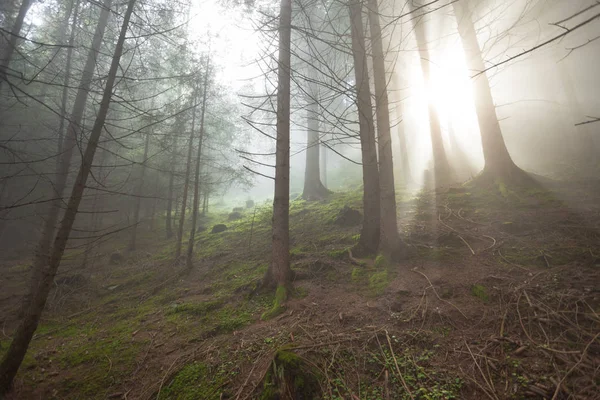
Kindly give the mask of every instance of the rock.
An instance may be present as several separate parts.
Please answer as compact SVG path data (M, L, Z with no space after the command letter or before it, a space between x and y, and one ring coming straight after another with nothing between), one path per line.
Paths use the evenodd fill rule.
M117 252L110 254L110 264L118 264L124 260L124 258L122 254L118 252Z
M247 200L246 203L246 208L253 208L255 205L254 201L252 200Z
M230 221L237 220L242 218L242 214L239 212L236 211L229 214L228 219Z
M211 233L217 233L224 232L226 229L227 231L227 226L223 224L218 224L212 227Z
M334 220L334 224L346 227L350 227L359 225L362 221L362 215L359 211L347 206L343 206L345 207L338 213Z
M207 227L202 225L198 226L198 227L196 231L198 233L203 232L207 230Z

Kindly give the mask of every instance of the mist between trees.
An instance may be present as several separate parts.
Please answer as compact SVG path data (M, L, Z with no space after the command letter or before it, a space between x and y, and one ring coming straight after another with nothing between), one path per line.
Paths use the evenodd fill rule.
M265 266L252 293L267 293L271 296L255 320L269 321L284 315L297 290L294 250L321 221L295 232L294 207L306 207L305 213L317 215L335 203L335 221L352 230L353 241L343 252L347 264L379 268L382 262L400 275L421 259L420 246L435 248L412 237L406 218L421 209L406 205L405 196L450 196L432 204L431 224L460 239L459 245L474 255L498 250L501 243L487 231L494 243L479 249L462 229L452 227L448 218L473 222L478 217L452 208L452 194L498 192L510 209L511 196L521 201L525 193L548 190L577 181L594 192L599 170L600 10L598 1L522 0L396 0L167 1L7 0L0 5L0 243L3 269L26 264L1 313L9 340L1 346L0 397L36 392L13 386L49 303L55 305L60 277L74 273L91 276L108 265L118 271L120 262L169 245L163 268L168 286L191 277L226 250L204 255L208 238L234 227L244 235L237 259L253 259ZM384 332L396 365L384 375L397 374L398 398L413 398L415 388L403 381L388 331ZM291 389L289 378L269 378L251 392L272 384L282 396L295 396L303 390ZM598 345L593 335L576 363L571 361L563 380L576 372ZM506 398L483 373L486 386L475 390L492 398ZM556 399L573 391L560 382L543 397ZM357 194L358 204L336 204L339 195ZM236 395L245 395L253 370ZM257 238L264 227L269 233L267 243ZM482 220L479 225L493 227L498 221ZM253 255L253 246L262 246L261 256ZM598 207L580 211L595 216ZM315 244L313 257L324 256Z

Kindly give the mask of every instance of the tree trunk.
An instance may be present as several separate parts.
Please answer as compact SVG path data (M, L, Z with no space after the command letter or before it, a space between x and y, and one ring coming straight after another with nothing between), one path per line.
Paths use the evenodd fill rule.
M465 55L468 70L478 75L472 78L473 84L473 97L480 131L485 165L482 176L484 179L494 181L499 180L516 183L520 183L529 179L523 171L515 165L507 150L498 121L488 78L485 73L477 73L486 69L484 64L468 4L463 0L452 4L457 21L458 29Z
M390 126L389 106L385 68L385 63L377 0L369 0L369 7L368 11L372 51L377 124L379 159L379 176L381 217L380 248L382 252L395 258L402 256L405 251L405 245L401 240L398 233L394 172Z
M406 135L403 128L403 114L402 99L400 95L396 94L394 97L396 106L395 108L397 124L396 127L399 146L401 166L401 170L404 184L408 186L414 184L414 180L412 176L408 154L408 148L406 139ZM396 74L392 72L392 82L391 86L397 94L399 93L400 87L396 78Z
M63 132L65 123L67 119L66 114L67 110L68 92L68 88L70 84L71 73L72 55L75 39L75 29L77 25L80 0L75 0L75 6L71 1L71 8L67 14L73 14L67 52L65 63L65 73L61 98L60 115L58 134L57 152L59 155L62 151L64 132ZM65 32L61 32L63 36L67 33L65 28ZM60 158L59 156L56 161L59 162ZM66 26L68 23L68 19L67 17Z
M370 90L366 56L361 3L357 0L350 0L349 5L351 34L357 97L357 106L362 158L363 182L363 194L364 218L359 241L355 249L357 255L375 254L379 248L380 230L380 201L379 176Z
M1 34L2 38L0 40L0 90L4 81L8 79L7 75L11 59L17 45L25 17L33 1L34 0L23 0L19 9L19 11L12 28L10 34Z
M320 151L319 146L319 107L318 103L319 99L318 90L310 90L311 95L309 99L309 103L307 107L307 137L306 160L304 186L302 198L306 200L320 200L328 196L329 192L322 183L320 177L320 159L319 155ZM313 87L315 84L311 84Z
M102 207L102 202L99 203L100 191L95 191L92 202L91 212L89 216L89 236L95 236L98 232L101 220L101 214L98 213L98 209ZM84 258L80 267L85 269L88 265L88 261L93 249L96 238L94 237L88 239L84 253ZM101 152L98 161L99 169L102 170L106 155L106 151ZM101 185L104 185L106 181L106 174L100 181ZM92 261L92 268L93 266L93 259Z
M62 147L63 151L56 166L56 181L53 186L55 200L51 202L48 208L34 260L32 269L31 286L43 278L39 275L47 263L54 233L61 209L63 194L66 188L73 151L77 144L77 138L93 76L100 47L108 21L112 0L105 0L96 28L93 39L79 85L67 131L66 141Z
M178 230L176 252L175 258L179 259L181 255L181 251L184 226L187 202L189 183L192 155L193 141L194 137L196 113L196 97L195 93L193 99L194 105L192 112L193 114L192 119L192 123L190 135L186 166L186 170L184 180L184 186Z
M174 190L175 169L176 159L177 139L175 134L173 134L172 150L171 167L169 175L168 194L167 206L166 221L166 238L168 239L172 238L173 234L173 227L172 229L173 222L173 218L172 214L173 210L173 201Z
M327 183L327 148L325 145L321 145L320 148L320 158L321 156L320 171L321 181L324 187L327 188L328 184ZM321 142L323 142L323 140L321 137Z
M210 71L210 56L209 54L207 61L206 69L204 78L203 89L203 94L200 124L200 131L199 136L195 170L194 187L192 214L192 224L190 232L190 236L188 244L186 262L186 267L188 270L192 268L193 254L194 245L199 204L199 187L200 171L202 151L203 143L205 114L207 106L206 102L208 90L208 78Z
M283 288L282 293L288 293L284 290L291 284L292 272L290 266L289 241L289 192L290 154L290 75L291 53L291 21L292 7L291 0L281 0L279 26L278 82L277 97L277 115L276 130L277 134L276 147L276 161L274 191L272 237L272 260L263 280L263 285L270 287L278 286ZM283 296L282 301L288 296Z
M137 234L141 204L144 181L146 170L146 163L148 158L148 154L151 132L146 134L144 147L143 160L141 167L141 171L137 188L136 189L134 202L135 200L134 210L133 223L130 242L128 249L130 251L134 251L136 247Z
M451 171L444 145L441 130L441 126L438 113L432 99L427 98L432 148L433 172L435 176L435 185L440 186L449 183L453 180L453 175ZM414 32L415 38L419 52L420 62L423 76L424 84L426 88L431 85L430 80L430 58L425 28L422 18L414 20ZM412 13L415 7L411 0L406 3Z
M0 398L10 389L13 380L26 353L32 337L37 327L46 303L48 295L65 249L82 197L91 168L94 156L110 105L112 94L130 18L133 11L135 0L129 0L112 60L98 113L83 156L82 163L69 199L65 213L55 238L51 253L40 274L41 279L37 282L32 282L30 300L25 310L25 316L17 328L12 341L0 364Z
M206 187L203 192L203 204L202 215L206 215L208 212L209 193L208 189Z

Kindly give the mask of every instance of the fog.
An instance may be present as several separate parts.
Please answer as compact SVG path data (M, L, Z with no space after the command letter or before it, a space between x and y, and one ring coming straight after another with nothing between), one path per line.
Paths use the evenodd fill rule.
M598 396L599 318L600 188L600 1L586 0L6 0L0 2L0 325L0 398L322 399L511 398L592 399Z

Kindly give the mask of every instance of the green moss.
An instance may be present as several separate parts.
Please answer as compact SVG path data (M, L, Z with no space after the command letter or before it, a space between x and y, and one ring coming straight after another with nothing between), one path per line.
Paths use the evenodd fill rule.
M199 399L212 400L220 399L222 394L222 388L226 380L226 373L220 369L213 368L207 364L199 362L194 362L183 367L172 380L159 394L157 398L162 399L193 400Z
M371 293L376 296L383 294L385 290L389 284L389 276L388 271L384 270L384 271L377 272L372 274L369 279L369 289Z
M390 265L388 260L385 256L380 254L375 259L375 260L374 264L377 269L387 269L389 266Z
M213 300L215 301L210 301L198 303L192 303L174 304L171 308L170 313L184 313L192 315L203 316L209 312L221 308L224 304L222 300Z
M485 286L477 284L476 284L472 286L471 287L471 294L476 297L487 303L489 300L489 295L487 294L487 290Z
M495 182L498 187L500 193L504 198L508 198L510 193L505 184L502 180L498 179Z
M362 281L366 278L367 274L367 273L364 267L354 267L352 270L351 276L352 280L354 283L358 283Z
M345 249L332 250L327 253L328 256L335 259L347 259L348 257L348 250L347 248L343 248Z
M285 307L284 304L287 299L288 295L287 290L284 285L279 285L277 288L273 305L271 309L263 313L261 317L262 320L268 320L273 318L279 315L285 311Z
M279 349L275 354L272 364L265 377L259 399L264 400L274 400L282 398L301 398L312 399L323 398L319 392L318 374L313 371L313 368L308 365L288 346Z

